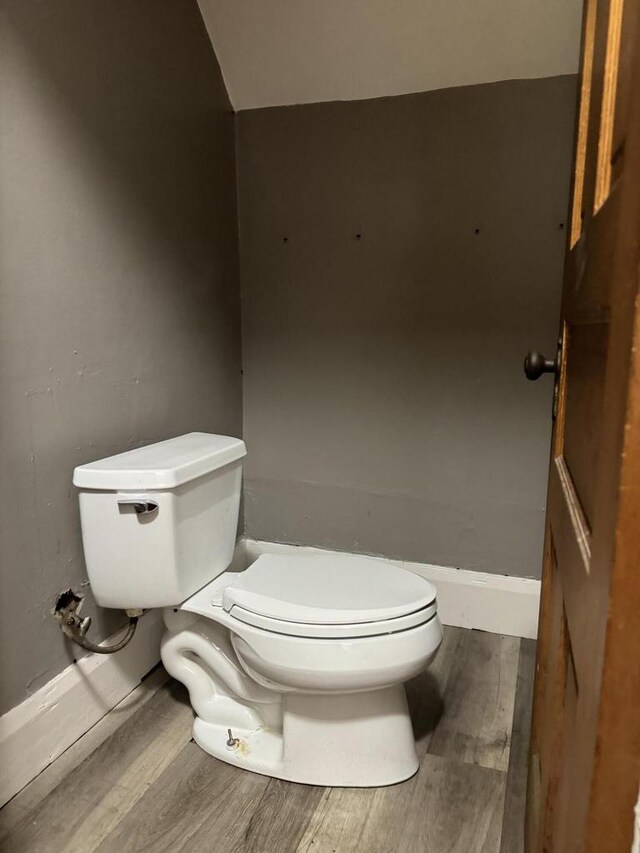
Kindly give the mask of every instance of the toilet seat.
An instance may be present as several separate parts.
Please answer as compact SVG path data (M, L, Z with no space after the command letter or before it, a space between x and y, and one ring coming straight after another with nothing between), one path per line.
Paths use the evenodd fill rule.
M268 631L292 637L330 639L352 639L390 634L420 626L437 616L437 606L435 602L428 606L405 616L363 623L345 624L325 624L303 623L270 618L244 609L234 605L228 613L231 617L245 624Z
M225 586L222 597L222 605L227 612L245 622L271 630L303 636L365 636L371 633L385 633L424 623L436 613L436 591L432 584L418 575L377 559L347 555L285 555L263 554L247 569ZM304 625L314 633L299 633ZM286 627L289 622L298 627L290 631ZM333 630L340 627L347 628L349 633ZM376 622L375 629L364 628Z
M239 623L272 633L293 637L335 640L388 635L424 625L437 616L436 589L430 582L416 574L375 558L346 555L291 555L263 554L243 572L225 572L181 604L181 608L216 620L215 610L224 612L228 626Z

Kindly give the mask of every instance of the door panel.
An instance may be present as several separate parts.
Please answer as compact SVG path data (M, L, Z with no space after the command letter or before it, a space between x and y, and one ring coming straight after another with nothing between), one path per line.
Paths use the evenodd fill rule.
M606 359L609 325L602 323L582 325L575 322L567 342L566 373L567 383L563 457L573 482L589 527L592 523L597 484L596 480L601 431Z
M526 841L528 853L628 853L631 845L635 803L640 782L640 374L640 50L638 24L640 4L634 0L587 0L583 24L582 68L570 220L561 312L562 362L557 369L557 413L552 442L530 762Z
M576 137L576 147L574 167L574 177L572 190L571 223L569 238L569 248L572 249L580 238L585 211L583 203L588 132L589 128L595 30L597 7L597 0L586 0L583 15L583 48L581 81L577 116Z

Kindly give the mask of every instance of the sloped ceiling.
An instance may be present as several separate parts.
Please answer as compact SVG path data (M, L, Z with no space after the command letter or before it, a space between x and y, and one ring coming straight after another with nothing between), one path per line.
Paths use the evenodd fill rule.
M236 111L276 105L371 98L508 79L545 77L577 72L582 0L198 0Z

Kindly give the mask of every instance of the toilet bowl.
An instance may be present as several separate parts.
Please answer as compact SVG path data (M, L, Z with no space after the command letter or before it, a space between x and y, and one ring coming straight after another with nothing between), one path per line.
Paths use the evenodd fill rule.
M402 781L417 771L418 760L403 684L430 664L442 640L434 587L426 579L378 559L345 555L262 555L243 572L228 572L237 520L243 443L236 439L195 433L76 468L73 481L80 489L81 518L87 568L95 597L101 605L126 608L162 606L166 628L160 655L168 672L186 685L195 714L193 738L207 753L238 767L291 781L330 786L380 786Z
M433 658L442 639L433 586L421 578L383 562L367 558L263 555L243 573L224 573L177 608L165 609L167 631L162 644L162 659L167 670L188 687L195 712L194 739L205 751L237 766L291 781L337 786L378 786L402 781L417 771L418 761L403 683L425 668ZM323 607L311 607L321 590L318 582L325 582ZM255 592L272 578L273 596ZM386 584L359 586L369 575ZM238 600L254 606L253 611L237 605ZM341 577L342 587L330 582Z

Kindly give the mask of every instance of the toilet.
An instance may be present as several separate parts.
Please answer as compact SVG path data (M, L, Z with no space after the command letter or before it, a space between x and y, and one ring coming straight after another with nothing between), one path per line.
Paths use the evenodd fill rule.
M403 683L430 665L443 638L434 586L422 577L379 559L346 555L264 553L242 572L230 570L236 539L245 444L237 438L199 433L192 433L77 467L72 480L78 488L83 544L91 589L98 605L132 611L161 607L166 627L160 654L166 670L187 687L195 714L193 737L202 749L221 760L249 771L296 782L327 786L372 787L397 783L415 774L419 763Z

